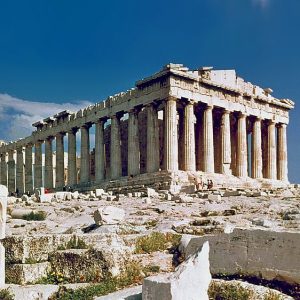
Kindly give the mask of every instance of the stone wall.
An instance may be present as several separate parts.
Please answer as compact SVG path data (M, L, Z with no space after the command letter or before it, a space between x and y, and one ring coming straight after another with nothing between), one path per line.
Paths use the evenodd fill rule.
M200 237L190 236L185 236L182 241L181 248L182 253L187 257L197 251L202 246L205 241L209 241L211 250L210 253L210 264L212 274L227 274L231 275L236 274L243 274L249 276L255 276L270 280L276 280L300 284L300 232L278 232L263 230L251 230L235 229L232 233Z

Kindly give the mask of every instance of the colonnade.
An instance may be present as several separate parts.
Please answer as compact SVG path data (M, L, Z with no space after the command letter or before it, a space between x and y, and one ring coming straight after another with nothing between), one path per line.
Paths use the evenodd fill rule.
M287 181L287 149L286 124L276 124L271 120L266 120L240 112L236 112L191 100L169 97L163 101L148 104L143 107L138 107L84 124L80 127L75 127L67 132L60 132L53 136L48 136L43 140L39 140L5 152L0 152L0 170L1 184L8 185L9 191L32 192L35 187L41 187L44 181L45 188L52 189L62 189L64 185L74 186L91 184L90 147L90 127L95 124L95 173L94 184L100 183L105 180L115 180L124 175L122 157L121 128L122 124L121 117L128 112L127 155L127 176L134 176L141 173L140 163L141 151L145 151L146 161L145 172L150 173L156 172L162 169L172 172L179 170L188 171L202 171L208 173L218 172L227 175L234 175L238 177L250 177L258 179L266 178L276 180ZM107 166L105 147L105 131L109 126L110 122L110 165ZM78 183L76 156L78 152L76 140L76 133L80 130L81 135L80 150L80 178ZM64 137L68 138L68 175L65 183ZM139 127L139 114L143 109L146 127L142 132ZM55 138L56 144L56 154L55 183L53 175L53 142ZM146 135L146 149L141 149L140 140L141 132ZM42 167L42 146L44 142L45 168ZM33 154L33 148L35 153L34 174L32 170ZM163 119L158 118L158 110L163 110ZM218 126L216 126L216 111L218 115ZM163 140L159 139L162 132ZM251 144L249 140L249 133L251 137Z

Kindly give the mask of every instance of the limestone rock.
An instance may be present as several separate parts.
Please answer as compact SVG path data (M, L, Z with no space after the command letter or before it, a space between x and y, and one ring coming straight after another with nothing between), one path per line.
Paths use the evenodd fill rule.
M95 192L95 196L98 197L102 196L103 193L104 195L105 191L102 189L96 189Z
M122 209L117 207L111 206L105 206L107 207L97 209L94 213L94 218L95 222L97 225L108 224L117 224L122 223L125 217L125 211Z
M189 257L189 259L178 266L173 274L163 274L147 278L143 281L143 300L180 300L184 299L195 300L208 300L208 288L211 280L211 276L209 268L209 244L207 242L203 244L202 250Z

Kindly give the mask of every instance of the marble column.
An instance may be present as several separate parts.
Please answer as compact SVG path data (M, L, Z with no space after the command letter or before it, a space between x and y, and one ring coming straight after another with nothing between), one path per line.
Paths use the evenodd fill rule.
M221 122L221 173L227 175L228 175L232 174L231 167L231 135L230 130L231 132L230 125L230 111L226 110L224 110L222 115Z
M186 171L195 171L196 169L195 145L195 123L194 106L194 102L190 101L186 103L184 110L184 130L183 135L184 133L183 140L183 169Z
M77 183L77 164L76 145L76 135L77 129L72 129L72 130L68 132L68 185L71 186L76 185Z
M15 151L13 150L9 150L8 155L8 189L9 193L15 192L16 190L16 184L15 186L16 180L16 173L14 155Z
M237 140L236 167L236 176L241 177L247 177L248 175L247 160L247 140L246 119L246 115L242 113L238 116L237 127Z
M105 178L105 161L104 134L104 125L106 121L105 119L101 119L96 122L95 129L95 181L98 183L104 180Z
M25 150L25 192L33 193L33 173L32 154L32 144L27 144Z
M214 148L213 127L213 116L212 114L213 106L207 106L204 111L203 114L203 171L209 173L214 173Z
M128 176L133 175L138 175L140 172L140 151L139 136L138 115L138 110L134 109L130 111L129 110L128 127Z
M262 147L261 126L261 119L257 118L256 118L253 125L252 144L252 153L251 163L252 171L252 178L259 179L263 177L262 172L263 163L262 160Z
M278 145L278 154L277 161L278 165L277 172L277 179L280 180L288 182L288 171L287 162L288 164L287 157L287 135L286 131L287 125L285 124L279 124L277 131L278 135L277 141Z
M150 104L146 106L147 116L147 156L146 167L147 173L151 173L159 171L160 166L159 143L159 134L158 115L157 110L154 104Z
M23 147L19 147L21 148L17 148L17 153L16 172L16 191L18 191L18 195L21 196L24 194L24 160L23 151Z
M46 189L53 189L54 185L53 178L53 150L52 145L53 137L48 137L45 141L45 182L44 184Z
M7 166L6 157L6 153L1 153L1 184L7 186Z
M34 186L35 188L39 188L43 186L43 181L42 162L42 143L43 142L39 141L35 144L35 155L34 174Z
M85 124L85 125L81 127L81 147L80 168L80 183L82 184L86 184L90 182L90 141L89 132L90 124Z
M121 150L121 146L120 125L120 117L117 115L115 115L111 117L111 130L110 135L111 133L110 142L110 165L111 179L116 179L122 176L122 171Z
M177 109L177 102L175 98L170 97L170 98L166 100L165 104L164 113L164 169L168 171L178 171L178 144Z
M55 188L61 188L65 186L65 180L64 175L65 171L64 160L64 137L65 133L58 133L56 136L56 181Z
M276 180L277 178L277 170L276 151L276 137L275 122L271 121L270 121L268 125L268 152L267 171L267 177L270 179Z

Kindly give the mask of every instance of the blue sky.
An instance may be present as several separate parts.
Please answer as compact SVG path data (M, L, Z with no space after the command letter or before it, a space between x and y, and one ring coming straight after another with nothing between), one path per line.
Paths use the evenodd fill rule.
M132 87L135 81L153 73L169 62L182 63L191 68L202 66L213 66L217 69L234 68L241 77L263 87L272 87L275 97L290 98L296 102L296 108L291 114L291 120L288 130L289 154L289 175L292 182L300 182L300 143L299 139L300 121L300 109L297 104L300 94L300 15L300 0L294 0L159 0L146 1L128 0L124 1L74 0L27 0L0 0L0 139L10 140L31 133L30 124L42 117L50 115L67 107L74 110L86 105L103 99L112 94Z

